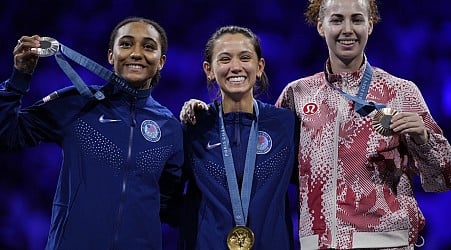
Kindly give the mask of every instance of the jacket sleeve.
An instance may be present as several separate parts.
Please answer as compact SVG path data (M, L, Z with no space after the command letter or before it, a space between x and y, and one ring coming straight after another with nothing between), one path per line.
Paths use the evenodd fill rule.
M181 202L183 189L182 178L182 168L184 156L182 134L181 125L174 121L175 124L176 132L173 139L174 145L174 152L172 156L168 161L165 166L160 177L159 183L160 189L160 217L161 221L170 225L173 226L177 225L179 220L179 210Z
M414 160L414 166L419 172L422 186L425 191L430 192L436 192L445 191L451 189L451 147L447 139L445 138L441 129L433 119L425 102L416 85L411 84L411 90L415 97L410 99L415 100L413 105L406 107L409 111L418 113L422 116L428 135L428 142L422 145L417 145L407 134L406 138L408 151Z
M280 107L287 108L293 111L294 112L296 112L296 108L295 104L293 91L292 87L288 85L289 86L286 86L278 98L275 104L275 106Z
M408 149L414 160L414 163L420 174L421 183L424 190L428 192L439 192L451 189L451 148L449 143L441 131L437 130L438 126L434 123L424 121L428 131L428 136L429 138L427 143L422 145L418 145L411 139L407 135L407 141ZM426 115L430 117L430 113Z
M296 107L294 97L293 89L291 86L287 85L282 92L276 101L275 106L278 107L286 108L292 111L295 116L294 123L294 133L293 138L294 146L294 164L293 171L291 179L291 183L299 185L299 161L298 157L299 147L300 133L301 119L300 114L296 111Z
M10 78L1 84L0 89L0 150L13 150L36 145L43 141L52 141L52 135L56 128L55 124L43 111L37 104L25 109L21 109L22 101L23 96L28 93L31 79L31 75L21 73L15 69Z

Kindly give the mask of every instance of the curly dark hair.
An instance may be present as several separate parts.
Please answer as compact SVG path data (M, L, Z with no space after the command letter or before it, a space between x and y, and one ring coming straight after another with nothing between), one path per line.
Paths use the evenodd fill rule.
M306 18L307 23L311 25L316 26L318 22L318 20L322 19L324 16L324 2L329 0L309 0L309 3L307 9L304 14ZM381 18L378 9L377 1L375 0L367 0L369 7L368 12L369 10L369 16L374 25L375 24L379 22Z

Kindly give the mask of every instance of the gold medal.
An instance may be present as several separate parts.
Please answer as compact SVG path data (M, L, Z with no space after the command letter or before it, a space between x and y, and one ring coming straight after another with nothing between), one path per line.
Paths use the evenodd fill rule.
M228 234L227 239L227 243L229 250L250 250L254 244L254 234L250 228L243 226L235 226Z
M393 132L390 128L391 118L398 113L394 110L390 108L383 108L379 110L378 110L374 117L373 118L373 126L378 133L385 136L390 136Z
M38 48L34 48L31 50L36 50L38 54L39 57L46 57L54 55L59 49L59 43L56 39L49 37L41 37L40 43L40 47Z

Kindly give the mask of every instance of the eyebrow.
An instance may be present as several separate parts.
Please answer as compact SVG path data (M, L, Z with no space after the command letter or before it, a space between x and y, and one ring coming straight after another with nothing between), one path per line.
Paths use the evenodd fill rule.
M255 52L251 50L246 50L238 52L239 57L240 56L244 54L252 54ZM224 51L222 52L218 52L217 56L227 55L228 56L232 56L230 55L234 54L228 51Z
M119 38L120 39L135 39L135 37L130 35L125 35ZM154 42L158 42L156 40L150 37L145 37L142 39L147 41L149 40Z
M364 14L362 13L355 13L350 15L352 16L350 17L360 16L364 16ZM330 15L332 16L341 17L345 16L343 14L335 13L333 14Z

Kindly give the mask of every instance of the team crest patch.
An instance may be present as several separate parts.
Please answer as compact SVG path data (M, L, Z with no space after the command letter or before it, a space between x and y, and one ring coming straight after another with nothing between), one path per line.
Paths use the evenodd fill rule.
M271 150L272 146L272 140L269 134L263 131L258 131L258 135L257 150L257 154L264 154L268 153Z
M159 125L155 122L151 120L144 120L141 125L141 132L145 139L151 142L157 142L160 140L161 136L161 131Z

